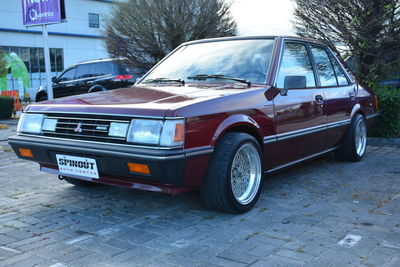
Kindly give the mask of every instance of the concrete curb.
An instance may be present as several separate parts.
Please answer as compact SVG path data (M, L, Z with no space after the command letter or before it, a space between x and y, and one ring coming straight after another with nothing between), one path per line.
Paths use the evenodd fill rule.
M400 146L400 138L375 138L369 137L367 143L368 141L368 145L382 146L386 145L387 146Z

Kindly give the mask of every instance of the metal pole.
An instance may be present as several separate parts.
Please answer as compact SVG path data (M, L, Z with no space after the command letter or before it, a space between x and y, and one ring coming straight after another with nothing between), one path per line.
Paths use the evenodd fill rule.
M48 100L53 99L53 90L51 78L51 73L50 56L48 42L48 36L47 25L43 25L42 28L43 28L44 48L45 65L46 75L47 86L47 90Z

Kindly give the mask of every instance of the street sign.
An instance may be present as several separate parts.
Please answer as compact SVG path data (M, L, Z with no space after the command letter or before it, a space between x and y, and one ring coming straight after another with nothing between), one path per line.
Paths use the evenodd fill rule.
M43 25L47 24L60 23L65 17L64 5L64 1L58 0L22 0L23 18L23 26L32 26Z

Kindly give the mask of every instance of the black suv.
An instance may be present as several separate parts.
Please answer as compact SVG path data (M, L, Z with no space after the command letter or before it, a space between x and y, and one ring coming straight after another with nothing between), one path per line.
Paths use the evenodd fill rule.
M134 84L137 78L138 78L144 74L144 72L130 68L127 59L123 58L118 58L116 59L102 59L82 62L75 65L71 66L65 70L57 77L52 77L54 98L58 98L73 95L81 94L91 92L102 91L128 87ZM38 90L35 98L36 102L44 101L48 99L46 87L41 86Z

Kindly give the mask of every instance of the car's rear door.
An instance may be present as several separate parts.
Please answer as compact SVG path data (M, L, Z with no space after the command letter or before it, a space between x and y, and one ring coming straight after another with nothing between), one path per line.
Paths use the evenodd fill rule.
M82 64L77 66L77 71L76 75L77 83L75 90L75 94L80 94L87 93L91 86L94 86L92 85L94 78L93 69L95 64L89 63L85 64Z
M306 42L286 40L283 44L283 49L279 66L276 81L274 86L279 89L288 89L286 94L279 94L274 98L275 118L277 141L274 149L275 157L275 162L272 164L277 167L302 159L320 152L323 150L325 136L326 132L324 130L326 120L323 89L319 88L316 79L313 66L310 55L309 46ZM284 88L291 86L286 83L292 78L297 79L302 78L305 83L295 88Z
M349 78L345 73L345 71L331 51L327 47L311 44L311 50L319 78L320 84L324 91L327 120L327 133L324 146L327 149L338 146L350 122L350 118L353 107L357 104L356 95L356 85L351 83Z

